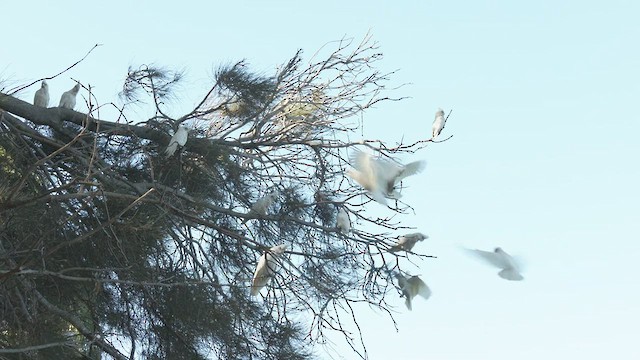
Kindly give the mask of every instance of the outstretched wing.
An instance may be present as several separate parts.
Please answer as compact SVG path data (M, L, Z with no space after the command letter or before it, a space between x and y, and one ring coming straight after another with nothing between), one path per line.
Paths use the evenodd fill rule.
M465 249L472 255L476 257L481 259L487 263L501 269L509 268L509 264L505 262L505 259L501 256L493 252L486 251L475 249Z

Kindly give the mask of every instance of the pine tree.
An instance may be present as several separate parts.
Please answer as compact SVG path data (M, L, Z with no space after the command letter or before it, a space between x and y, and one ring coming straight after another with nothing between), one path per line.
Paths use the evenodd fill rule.
M95 117L92 103L88 114L61 108L38 108L17 98L12 92L0 92L0 350L0 358L21 359L83 358L148 359L305 359L313 357L313 341L323 340L327 330L341 332L357 354L367 355L340 316L353 316L352 304L364 302L388 312L387 294L402 294L393 277L399 269L398 257L428 257L420 254L388 253L401 226L396 219L411 208L400 200L391 200L387 209L372 201L363 188L346 175L349 154L357 148L387 158L421 149L429 140L391 146L382 141L349 141L359 133L361 114L376 103L400 99L386 97L389 75L374 68L381 57L376 44L367 38L359 43L343 39L323 58L304 63L301 50L272 75L254 74L245 62L220 67L209 90L193 110L175 119L169 116L167 97L179 98L174 89L184 80L181 73L150 66L129 69L122 93L126 103L150 98L156 113L144 121L134 120L125 105L121 119L102 120ZM258 259L277 244L287 244L287 252L271 256L272 275L257 296L250 296L250 285ZM189 128L188 141L170 157L164 152L179 125ZM347 211L353 228L344 234L336 226L336 217L341 207ZM262 211L250 210L259 199L273 192L273 202ZM370 206L391 214L381 219L366 213Z

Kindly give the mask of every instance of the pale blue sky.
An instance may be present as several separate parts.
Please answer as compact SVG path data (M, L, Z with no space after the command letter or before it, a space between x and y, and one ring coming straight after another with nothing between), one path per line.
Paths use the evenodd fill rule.
M64 1L8 2L2 5L4 35L0 52L0 76L20 83L53 74L80 58L95 43L105 44L69 74L50 82L53 103L73 85L70 76L92 85L100 102L115 100L129 65L150 63L187 68L191 88L184 88L188 108L196 99L216 65L246 58L256 69L270 72L302 47L309 56L325 43L346 36L362 38L369 30L384 52L381 70L401 69L391 84L412 83L397 93L412 97L399 103L386 103L365 114L366 137L394 141L427 138L436 108L454 109L443 134L454 136L450 141L429 147L419 156L429 161L426 172L410 180L404 194L418 214L406 217L406 225L414 225L431 237L416 248L439 257L422 263L418 271L434 292L430 300L416 299L411 313L397 297L399 332L395 332L390 321L364 307L360 316L371 360L398 359L640 359L637 342L640 337L640 190L640 120L637 104L640 99L640 5L632 1L391 1L329 1L320 2L276 1L199 2L125 1L94 2ZM497 277L494 270L460 253L458 245L488 249L499 246L528 260L524 282L512 284ZM355 359L339 342L336 347L346 359ZM35 87L22 96L31 101Z

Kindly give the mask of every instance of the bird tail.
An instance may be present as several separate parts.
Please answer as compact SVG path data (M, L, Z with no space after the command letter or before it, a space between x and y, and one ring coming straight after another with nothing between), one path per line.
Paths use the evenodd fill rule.
M514 281L519 281L524 279L523 276L514 269L504 269L499 272L498 275L503 278L507 280Z
M369 191L369 194L373 200L381 204L386 206L387 205L387 201L385 197L382 192L378 190L373 190L375 191Z
M408 296L406 296L405 300L405 304L408 310L412 311L412 305L411 298Z
M168 158L172 156L174 156L173 155L177 149L177 143L174 142L174 143L169 144L165 151L165 157Z
M388 252L396 252L401 250L401 247L399 245L395 245L391 247L388 250Z

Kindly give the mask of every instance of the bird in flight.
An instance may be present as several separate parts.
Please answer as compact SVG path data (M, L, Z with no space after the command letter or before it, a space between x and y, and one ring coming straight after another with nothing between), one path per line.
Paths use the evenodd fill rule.
M426 300L431 296L431 291L427 285L417 276L412 276L408 278L397 272L396 277L398 281L398 285L403 294L405 298L405 304L408 310L412 311L412 301L418 294Z
M372 199L384 205L387 203L386 198L391 198L396 199L400 198L400 194L396 189L396 185L405 178L418 173L422 171L426 164L424 161L416 161L405 165L385 159L380 158L376 158L372 155L357 150L350 158L350 163L353 168L348 170L347 174L363 187L368 192Z
M501 247L497 247L492 251L486 251L475 249L467 249L471 254L482 259L489 264L500 269L498 274L501 278L512 281L519 281L524 279L520 272L521 272L521 267L520 263L507 253Z

